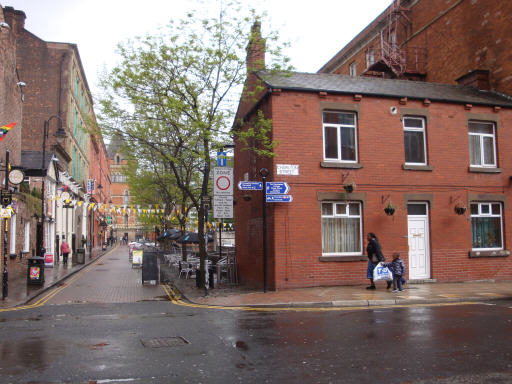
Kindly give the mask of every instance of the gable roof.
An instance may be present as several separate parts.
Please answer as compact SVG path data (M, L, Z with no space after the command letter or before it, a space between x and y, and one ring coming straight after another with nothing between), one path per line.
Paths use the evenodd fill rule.
M348 94L358 94L379 97L407 98L414 99L428 99L433 101L506 107L512 108L512 97L493 91L483 91L473 87L436 83L368 77L352 77L347 75L318 73L301 73L297 72L275 73L260 71L256 75L270 88L276 89L312 92L322 92Z

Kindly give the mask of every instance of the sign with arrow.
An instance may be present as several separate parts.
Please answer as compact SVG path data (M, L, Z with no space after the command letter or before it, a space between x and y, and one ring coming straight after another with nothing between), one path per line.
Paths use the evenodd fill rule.
M268 194L270 195L266 195L266 202L270 203L279 202L283 202L288 203L293 201L293 199L292 195Z
M267 182L266 185L266 193L269 194L274 194L285 195L289 192L290 188L288 184L285 182Z
M250 190L263 190L263 182L251 181L240 181L238 184L238 188L241 190L247 191Z

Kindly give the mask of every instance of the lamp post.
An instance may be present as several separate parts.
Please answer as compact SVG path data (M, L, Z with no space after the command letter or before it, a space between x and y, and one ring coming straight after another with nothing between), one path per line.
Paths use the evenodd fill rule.
M51 115L48 119L44 121L43 139L42 148L42 155L41 170L42 174L41 193L41 235L41 239L40 248L41 256L44 257L45 249L44 233L45 213L45 195L46 197L45 188L45 181L47 173L45 170L46 142L49 134L50 122L53 119L59 119L59 126L57 131L54 135L57 139L57 141L60 145L67 136L65 131L62 127L62 118L57 115Z

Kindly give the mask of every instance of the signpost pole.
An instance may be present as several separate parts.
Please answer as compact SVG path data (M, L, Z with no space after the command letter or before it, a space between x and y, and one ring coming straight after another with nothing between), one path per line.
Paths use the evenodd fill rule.
M267 233L266 212L266 178L269 173L268 169L262 168L259 172L262 178L263 185L262 202L262 207L263 213L262 211L263 225L263 284L264 292L267 293L267 238L266 231Z
M1 218L1 250L3 253L3 260L2 297L3 301L8 295L8 283L7 260L6 237L6 233L7 219ZM7 149L5 157L5 183L4 187L6 192L8 191L9 165L9 156L10 152Z

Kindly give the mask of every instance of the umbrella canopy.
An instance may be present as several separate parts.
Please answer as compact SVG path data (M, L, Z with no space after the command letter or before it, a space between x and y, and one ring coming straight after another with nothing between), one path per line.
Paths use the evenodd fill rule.
M173 228L172 228L164 231L157 239L158 241L162 241L166 239L168 239L172 240L177 238L181 236L181 231L177 229Z
M199 243L199 238L198 233L194 232L186 232L185 234L176 240L179 243ZM213 239L210 234L209 236L208 234L208 240L209 242L213 241Z

